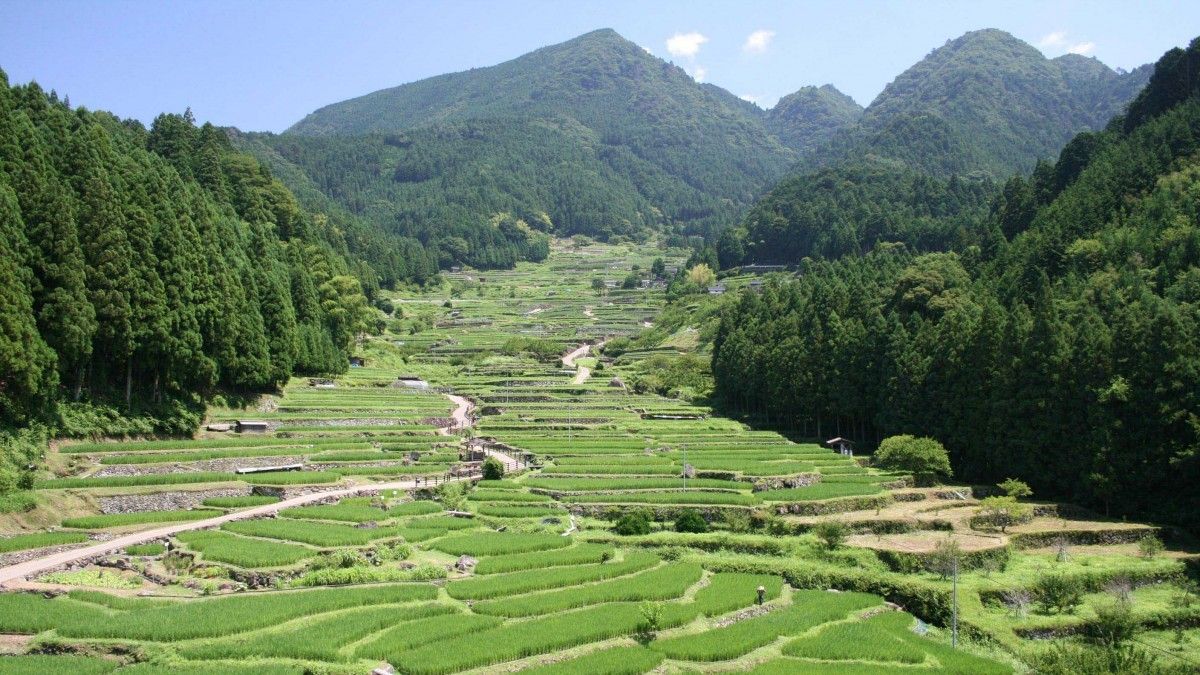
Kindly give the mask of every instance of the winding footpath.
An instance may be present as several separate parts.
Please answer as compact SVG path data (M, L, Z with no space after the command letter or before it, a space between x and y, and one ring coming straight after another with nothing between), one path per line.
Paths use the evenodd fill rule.
M575 384L581 384L591 377L591 369L582 365L576 366L577 359L587 356L590 352L592 345L585 343L561 358L563 365L569 368L578 368L572 383ZM596 345L598 347L605 343L601 342Z
M229 522L274 514L284 509L296 507L331 498L342 498L365 492L414 489L419 485L413 480L372 483L311 493L286 499L276 503L241 510L206 519L171 525L119 536L109 540L0 568L0 587L71 563L107 554L132 545L144 543L183 532L216 527ZM454 425L438 430L443 435L452 435L455 431L468 427L471 404L465 397L446 394L456 406L452 414ZM516 459L493 449L490 453L507 465L516 463ZM470 480L470 477L457 477L449 480Z

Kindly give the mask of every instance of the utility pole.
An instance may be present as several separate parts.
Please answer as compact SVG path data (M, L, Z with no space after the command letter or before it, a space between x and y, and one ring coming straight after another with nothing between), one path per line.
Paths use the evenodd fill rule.
M952 604L952 648L957 648L958 638L958 613L957 592L958 570L958 558L956 554L953 558Z

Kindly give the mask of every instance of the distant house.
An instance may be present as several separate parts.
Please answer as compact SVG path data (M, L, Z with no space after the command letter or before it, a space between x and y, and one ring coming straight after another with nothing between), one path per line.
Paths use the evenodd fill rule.
M265 433L269 431L268 423L264 421L252 420L237 420L235 426L237 433Z
M614 289L618 287L618 282L615 280L605 280L604 283L605 288Z
M838 437L828 440L824 443L834 449L838 450L841 455L849 456L853 456L853 448L854 442L848 439Z
M364 357L356 356L350 356L349 359L349 367L366 367L366 360Z
M451 266L450 268L450 272L452 273L456 273L461 272L462 268L461 266Z
M396 385L400 386L424 390L430 387L429 383L415 375L401 375L397 377Z
M726 292L726 288L724 284L719 284L712 286L708 287L708 294L713 295L721 295Z
M763 282L759 279L750 280L749 287L753 292L761 292L763 287Z

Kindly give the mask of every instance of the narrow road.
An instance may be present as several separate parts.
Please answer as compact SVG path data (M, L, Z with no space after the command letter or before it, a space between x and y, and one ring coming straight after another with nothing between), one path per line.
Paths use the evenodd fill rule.
M591 374L591 369L584 366L576 366L576 360L589 354L591 349L592 345L585 343L566 355L562 357L562 363L569 368L578 368L572 383L575 384L581 384L590 378ZM599 347L603 345L605 341L602 341L595 346Z
M404 490L416 488L418 484L413 480L366 484L343 488L333 489L289 498L276 503L241 510L206 519L171 525L119 536L113 539L0 568L0 586L53 569L66 564L113 552L131 545L143 543L187 531L211 528L229 522L274 514L284 509L291 508L330 498L342 498L369 491ZM456 407L452 414L456 426L441 429L439 433L450 434L452 428L465 428L469 423L470 401L462 397L446 394ZM503 453L494 450L490 453L507 465L516 463L516 459ZM450 480L470 480L466 476Z

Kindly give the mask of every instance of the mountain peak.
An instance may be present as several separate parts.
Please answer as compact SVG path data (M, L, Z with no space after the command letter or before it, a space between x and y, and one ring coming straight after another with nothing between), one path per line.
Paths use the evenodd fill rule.
M787 145L803 153L828 141L833 135L857 121L863 112L863 108L851 98L830 84L819 86L806 86L782 98L767 113L768 127Z

